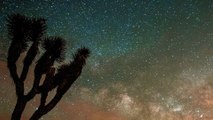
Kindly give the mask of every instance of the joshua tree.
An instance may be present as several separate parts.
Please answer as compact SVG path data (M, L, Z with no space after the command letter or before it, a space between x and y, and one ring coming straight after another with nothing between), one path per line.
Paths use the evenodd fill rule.
M46 30L46 26L45 19L40 18L38 19L32 18L28 18L22 15L18 14L14 14L8 17L8 28L9 36L12 41L9 48L8 53L7 63L10 74L15 84L17 100L15 108L12 114L11 120L20 120L23 112L27 103L28 102L35 97L36 93L41 95L40 104L37 110L33 114L29 120L37 120L54 108L56 105L78 77L80 76L82 69L86 62L86 60L90 53L89 49L85 48L86 47L79 48L73 57L73 61L68 64L62 64L59 68L54 68L54 62L63 62L65 53L65 40L60 37L43 37ZM39 45L44 49L43 53L36 63L34 71L34 79L32 87L30 91L25 95L24 88L24 81L26 80L29 68L35 59L37 54L39 50ZM17 70L16 63L19 58L21 53L25 52L26 50L26 54L23 60L23 68L20 75L18 75ZM49 92L54 89L57 91L55 95L49 103L45 103ZM46 76L44 81L41 85L40 81L44 73Z

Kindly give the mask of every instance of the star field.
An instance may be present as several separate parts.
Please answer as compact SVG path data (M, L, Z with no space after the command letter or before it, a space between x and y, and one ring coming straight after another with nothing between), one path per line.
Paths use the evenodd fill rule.
M189 120L199 119L208 120L213 119L213 84L212 80L213 70L213 0L21 0L3 0L0 4L0 57L2 64L0 70L0 81L4 81L0 87L0 106L5 106L0 109L0 114L5 113L9 116L13 107L9 100L15 99L15 95L2 97L9 93L7 89L13 86L9 76L6 72L5 64L6 52L9 45L9 41L7 37L6 19L7 15L14 13L20 13L32 17L44 17L47 21L47 36L55 35L63 37L67 42L67 50L66 59L69 60L76 49L82 46L88 47L92 52L91 56L88 60L82 75L53 112L43 117L47 120L59 119L61 115L65 119L88 120L85 118L96 120L99 116L105 116L108 120L113 118L116 120L154 120L158 119ZM30 106L35 109L36 100ZM91 111L83 111L87 108L91 109ZM26 112L26 118L30 115Z

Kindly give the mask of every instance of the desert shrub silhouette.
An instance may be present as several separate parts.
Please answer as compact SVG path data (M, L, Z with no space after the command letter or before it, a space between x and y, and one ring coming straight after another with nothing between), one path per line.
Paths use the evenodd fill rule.
M7 22L9 39L11 39L11 43L8 51L7 64L10 74L15 84L17 100L16 105L12 114L11 120L20 120L23 112L27 103L35 97L35 95L41 94L40 103L37 110L33 114L29 120L37 120L54 108L56 105L71 86L80 75L83 68L90 53L89 49L84 47L78 49L76 53L73 56L73 60L68 64L62 64L59 68L54 68L54 62L63 62L65 55L65 40L60 37L44 37L47 28L46 24L45 19L41 18L29 18L23 15L17 14L13 14L8 17ZM30 91L26 95L24 88L24 81L26 80L29 69L34 61L39 51L39 47L43 47L44 51L40 58L36 61L35 65L34 74L34 79L32 87ZM18 75L16 63L20 56L22 52L26 52L23 61L23 68L20 75ZM56 94L49 103L45 103L49 92L54 89L56 89ZM42 75L46 75L43 84L40 83Z

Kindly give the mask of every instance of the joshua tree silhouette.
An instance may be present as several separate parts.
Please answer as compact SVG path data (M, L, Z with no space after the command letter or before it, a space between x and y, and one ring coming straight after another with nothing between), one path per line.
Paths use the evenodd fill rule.
M17 100L15 108L12 114L11 120L20 120L23 112L27 103L28 102L35 97L36 93L41 95L40 104L37 110L33 114L29 120L37 120L54 108L74 82L80 75L83 67L85 65L87 57L89 57L90 51L86 47L79 48L73 57L73 61L68 64L64 64L57 68L53 66L55 62L63 62L65 54L65 41L60 37L43 37L46 30L46 24L45 19L39 18L40 19L32 18L27 18L26 16L18 14L9 15L7 20L8 32L9 36L12 41L9 48L8 53L7 63L10 74L14 82L16 90ZM33 62L39 50L39 46L41 46L44 48L44 52L41 56L36 63L34 71L34 79L32 89L25 95L24 88L24 81L26 80L29 69ZM20 56L25 50L27 52L23 61L23 67L22 71L20 75L18 75L17 70L16 63ZM45 103L49 92L54 89L56 89L56 94L49 103ZM43 84L39 83L44 73L46 76ZM29 44L31 46L28 48Z

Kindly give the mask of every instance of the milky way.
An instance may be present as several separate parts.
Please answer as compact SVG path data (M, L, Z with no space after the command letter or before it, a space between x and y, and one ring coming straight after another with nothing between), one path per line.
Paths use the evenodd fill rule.
M3 0L0 4L0 57L1 61L0 66L0 119L8 119L13 109L16 97L14 91L14 86L8 74L5 61L8 46L10 42L7 36L6 19L7 15L14 13L20 13L30 17L42 17L46 19L48 25L47 36L51 36L56 35L65 38L67 42L67 46L66 60L71 59L72 55L78 47L85 46L91 49L92 53L82 74L56 108L48 114L44 116L45 120L63 119L88 120L165 120L192 120L197 119L208 120L213 119L213 0L60 0L56 1L52 0ZM37 98L29 104L24 116L26 120L36 108L37 102Z

